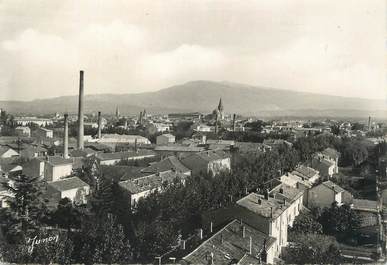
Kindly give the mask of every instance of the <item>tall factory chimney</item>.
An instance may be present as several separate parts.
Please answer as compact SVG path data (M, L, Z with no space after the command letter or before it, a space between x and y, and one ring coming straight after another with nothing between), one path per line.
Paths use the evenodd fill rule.
M236 114L233 114L233 120L232 124L233 128L231 129L233 129L233 133L235 133L236 123Z
M64 131L63 148L63 156L65 159L69 158L68 151L68 114L66 114L68 113L64 114Z
M369 116L368 123L368 129L370 132L371 128L371 116Z
M102 122L102 118L100 110L98 113L98 125L97 138L99 139L101 138Z
M84 71L81 70L80 73L79 92L79 99L78 118L78 132L77 145L78 149L83 149L84 147Z

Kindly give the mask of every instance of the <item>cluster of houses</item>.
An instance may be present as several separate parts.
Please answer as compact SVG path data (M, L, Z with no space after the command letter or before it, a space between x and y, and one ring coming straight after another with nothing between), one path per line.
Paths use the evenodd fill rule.
M231 208L224 210L208 219L210 229L206 229L208 234L200 245L183 258L183 264L277 264L280 260L282 248L288 246L288 227L293 225L295 219L303 209L321 208L328 207L335 203L339 206L346 204L351 206L361 217L361 228L367 233L370 227L378 227L378 207L376 201L357 199L353 198L352 194L333 182L330 178L337 172L339 153L333 149L329 148L316 154L314 158L317 161L324 161L330 167L323 167L319 164L303 165L298 166L294 171L286 173L273 183L266 190L247 194L239 200ZM220 230L214 231L213 227L222 224ZM200 230L202 239L204 230ZM217 215L221 216L220 221Z

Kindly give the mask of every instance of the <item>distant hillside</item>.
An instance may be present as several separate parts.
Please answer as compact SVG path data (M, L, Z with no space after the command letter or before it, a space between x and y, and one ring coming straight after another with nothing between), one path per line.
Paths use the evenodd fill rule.
M190 111L211 112L217 105L221 96L226 113L235 113L260 116L280 116L284 115L297 116L365 116L369 115L387 116L387 109L385 101L323 95L285 90L257 87L227 82L194 81L179 85L152 92L133 94L111 94L85 95L85 106L86 112L94 112L99 110L105 113L114 113L116 106L118 106L122 114L136 114L144 108L150 113L155 112L159 113L182 112ZM18 101L0 101L0 107L16 113L43 113L66 112L75 113L77 109L77 96L70 96L38 100L26 102Z

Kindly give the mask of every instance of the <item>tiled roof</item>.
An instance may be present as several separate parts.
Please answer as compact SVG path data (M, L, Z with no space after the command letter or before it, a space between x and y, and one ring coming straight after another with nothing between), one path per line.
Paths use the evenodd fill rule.
M54 166L61 165L66 165L74 163L72 159L66 159L62 157L53 156L49 156L47 162L52 165Z
M273 198L279 199L281 200L286 199L287 202L292 202L300 197L303 193L304 192L298 189L282 183L270 191L270 195L272 195L275 197Z
M269 196L268 199L264 199L264 197L255 193L250 193L250 194L237 201L237 204L242 207L248 209L248 210L266 218L271 218L275 219L283 213L288 206L288 204L284 204L284 201Z
M162 136L170 138L175 138L175 136L171 134L163 134L159 136Z
M200 166L206 165L210 162L227 158L229 158L229 155L222 151L206 151L204 152L196 153L189 156L183 159L182 162L184 164L189 168L202 167Z
M179 152L200 152L204 150L204 148L202 147L191 146L175 145L168 145L164 146L159 146L155 147L154 151L162 151Z
M263 248L265 242L268 249L275 241L276 239L261 232L246 224L240 224L238 220L233 220L223 228L201 244L199 247L183 258L183 260L189 264L208 264L212 255L213 264L232 264L232 262L242 262L243 265L248 260L254 260L253 264L257 264L255 259L252 256L259 254ZM252 248L252 254L251 258L245 256L250 251L250 238L251 236ZM243 238L243 226L245 230L245 235Z
M170 156L158 162L152 164L148 167L143 169L142 172L156 173L159 172L167 171L173 169L178 172L185 173L191 171L186 167L178 160L176 156Z
M143 177L128 180L119 182L119 185L126 190L133 194L139 193L144 191L156 189L156 188L161 187L164 182L168 182L168 183L172 182L175 178L179 177L181 178L185 178L185 176L179 173L171 171L167 172L164 172L164 173L148 175Z
M338 185L334 183L331 181L326 181L321 184L322 185L323 185L331 189L332 189L337 193L344 192L345 190Z
M319 173L318 171L310 167L304 166L305 165L301 165L296 168L295 169L292 173L293 174L297 175L301 175L301 177L309 179Z
M147 156L147 157L151 156L155 156L155 153L153 152L154 151L141 149L142 150L138 150L138 152L132 151L117 152L111 153L99 153L96 155L98 159L103 160L101 161L108 160L127 159L128 159L141 156Z
M65 191L78 188L89 186L89 185L77 177L70 177L72 178L67 178L49 183L50 186L59 191Z
M12 151L13 149L9 147L0 146L0 156L7 152L7 151L11 149Z
M377 202L372 200L358 199L353 199L352 204L353 202L353 209L357 210L372 211L377 211Z
M146 175L148 174L144 174L140 171L144 168L140 167L128 166L107 165L106 165L101 165L101 169L103 177L108 180L117 181L126 180L141 177Z

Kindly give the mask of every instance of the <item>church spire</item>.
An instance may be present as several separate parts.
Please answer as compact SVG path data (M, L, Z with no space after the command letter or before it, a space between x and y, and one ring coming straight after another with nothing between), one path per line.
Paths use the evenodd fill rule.
M221 97L219 101L218 108L219 112L223 112L224 108L222 103L222 99Z
M116 117L119 118L120 114L118 106L116 108Z

